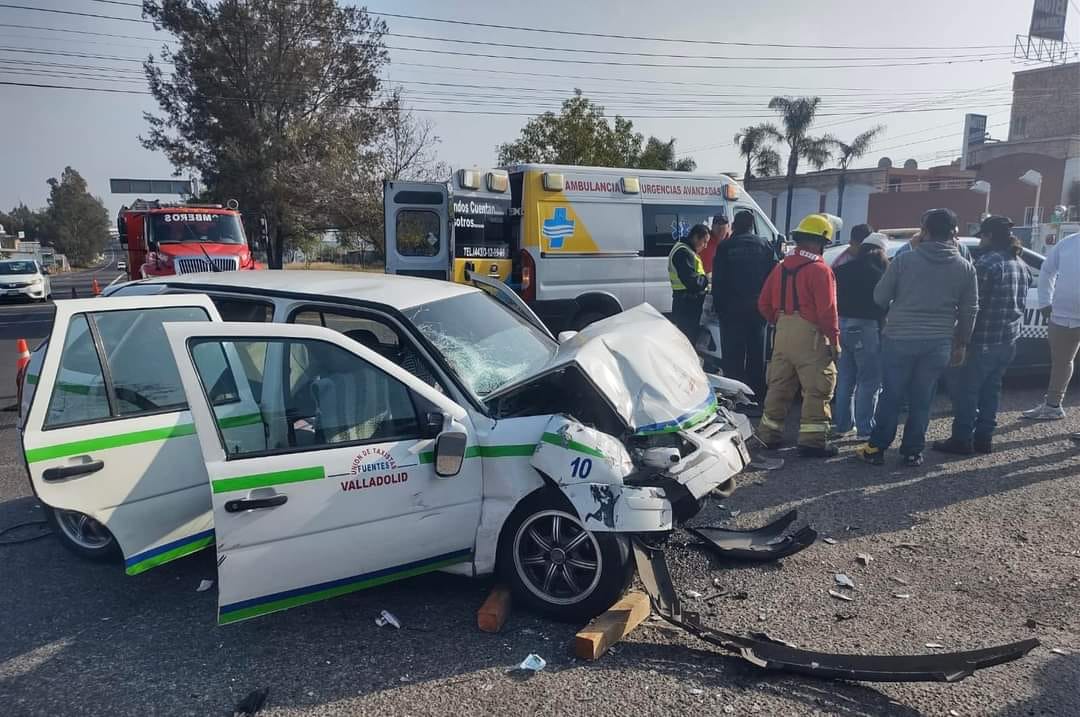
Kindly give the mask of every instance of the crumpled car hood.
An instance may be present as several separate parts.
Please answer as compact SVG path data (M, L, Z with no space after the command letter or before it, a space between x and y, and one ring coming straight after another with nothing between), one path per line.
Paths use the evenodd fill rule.
M592 324L561 345L553 358L531 375L499 390L488 398L494 398L518 389L541 376L573 363L587 375L633 432L641 434L674 432L702 422L714 414L717 408L715 394L694 350L681 332L651 305L643 304Z

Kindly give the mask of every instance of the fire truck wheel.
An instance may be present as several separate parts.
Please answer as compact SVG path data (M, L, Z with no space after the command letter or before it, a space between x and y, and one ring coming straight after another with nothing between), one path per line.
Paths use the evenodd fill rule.
M624 536L607 532L591 532L585 529L574 510L560 493L553 489L545 488L529 496L516 507L502 529L498 555L498 568L502 577L512 588L516 599L558 620L577 621L591 618L609 608L625 591L633 575L633 562L628 539Z
M112 562L119 558L120 552L118 544L109 530L99 522L79 512L52 508L44 505L47 520L65 548L85 559L100 562Z

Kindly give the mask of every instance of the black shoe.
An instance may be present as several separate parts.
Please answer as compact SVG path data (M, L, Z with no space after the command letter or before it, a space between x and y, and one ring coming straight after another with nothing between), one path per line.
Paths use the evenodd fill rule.
M957 455L972 455L974 452L973 442L950 437L946 440L933 441L932 448L936 451Z
M922 465L924 461L923 454L921 452L903 456L903 465L910 467L918 467Z
M830 444L825 446L798 446L797 450L800 457L809 458L830 458L839 455L839 450L837 446Z
M985 437L975 437L973 443L973 447L975 451L981 454L989 454L993 452L992 439L989 435Z

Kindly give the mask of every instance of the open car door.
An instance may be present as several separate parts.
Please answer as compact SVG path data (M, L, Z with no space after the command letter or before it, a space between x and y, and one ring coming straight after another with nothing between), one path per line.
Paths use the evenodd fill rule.
M472 425L465 410L408 372L345 335L324 327L301 324L229 323L218 324L174 323L165 328L192 411L200 451L210 482L218 553L219 623L231 623L454 565L456 571L470 573L481 504L481 460L466 459L468 445L475 445ZM229 420L211 398L215 385L238 389L245 384L257 395L260 430L241 444L224 435ZM240 357L239 363L218 361L221 355Z
M447 184L443 183L392 181L384 181L385 256L387 273L440 279L450 278L452 256L449 196Z
M555 341L555 337L542 321L520 296L504 283L495 278L484 276L475 272L467 272L467 278L473 285L487 293L519 316L535 326Z
M39 363L33 360L27 381L32 387L22 432L22 442L33 490L49 511L62 542L86 557L104 559L121 550L128 574L136 574L214 543L212 516L203 465L195 449L194 428L173 359L162 327L166 321L220 322L217 310L205 294L58 300L52 332ZM250 393L226 394L214 393L233 439L242 440L245 434L260 427L251 419L255 403Z

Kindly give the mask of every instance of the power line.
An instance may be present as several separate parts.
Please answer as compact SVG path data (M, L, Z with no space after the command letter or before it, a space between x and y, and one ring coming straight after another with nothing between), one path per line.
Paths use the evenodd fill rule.
M873 46L794 44L704 40L688 38L680 38L615 34L507 25L402 14L370 11L369 14L385 17L490 29L509 30L580 37L691 44L727 46L787 48L793 49L884 50L937 50L941 47L927 46ZM977 49L1005 49L1012 46L996 45L974 45L972 46L955 46L956 50Z
M140 36L97 32L64 28L57 28L45 26L4 23L0 23L0 27L68 33L82 35L104 37L122 39L130 39L154 42L159 42L176 43L177 41L165 38L159 38Z
M148 91L126 90L107 88L5 81L0 81L0 86L10 86L45 89L98 92L148 96L153 94ZM417 107L407 107L410 111L439 113L500 116L533 117L537 112L510 112L486 110L467 110L443 108ZM718 115L714 114L692 115L642 115L623 115L629 119L686 119L705 120L728 119L755 119L761 115ZM252 103L277 102L279 98L265 98L212 97L208 99ZM910 108L895 111L901 113L911 113L952 111L952 108L928 108L922 109ZM387 111L385 107L357 106L356 109ZM850 116L846 114L823 114L822 117L841 116ZM875 112L851 113L851 115L871 115Z
M853 64L827 65L815 65L772 67L739 65L703 65L659 63L625 62L610 60L594 60L571 58L526 57L522 56L406 47L386 45L386 49L392 50L476 58L533 62L551 62L569 64L656 68L677 70L696 69L723 70L778 70L787 71L793 69L857 69L881 67L906 67L1011 61L1011 56L987 59L950 60L869 64L864 62Z
M886 56L858 57L841 56L841 58L823 57L746 56L677 54L559 47L473 40L391 32L386 32L387 36L430 41L531 50L566 52L623 56L633 56L675 59L727 60L792 61L825 61L840 59L852 61L869 60L889 60L894 59L913 60L926 59L990 57L987 53L981 53L969 55L957 55L951 51L947 53L934 55L890 57ZM992 57L1012 57L1012 53L998 53Z
M0 3L0 8L41 12L83 17L141 23L144 24L153 24L152 21L132 18L113 16L109 16L92 13L27 6L4 3Z

